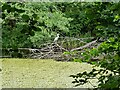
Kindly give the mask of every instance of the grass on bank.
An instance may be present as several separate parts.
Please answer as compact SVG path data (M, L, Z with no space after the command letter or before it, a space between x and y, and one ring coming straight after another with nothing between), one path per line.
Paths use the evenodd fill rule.
M74 84L72 84L73 78L69 77L71 75L76 74L80 72L86 71L90 71L92 68L92 66L91 65L86 63L72 62L60 62L50 59L25 59L9 58L7 59L2 59L0 60L2 64L2 87L5 88L73 88L74 86ZM83 88L92 87L90 84L86 84L82 86L77 87L79 88ZM93 81L96 85L96 81L94 80Z

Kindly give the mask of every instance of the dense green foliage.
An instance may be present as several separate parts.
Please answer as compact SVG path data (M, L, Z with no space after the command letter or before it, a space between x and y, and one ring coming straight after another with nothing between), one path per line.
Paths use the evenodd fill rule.
M67 25L68 26L69 26L69 22L68 21L72 19L64 17L64 14L57 10L56 9L55 7L51 7L52 4L50 3L14 3L4 3L2 7L2 12L3 10L2 17L3 21L2 25L3 33L3 47L7 48L10 47L14 48L15 47L39 47L41 43L45 43L45 42L50 40L54 38L56 33L58 32L60 33L62 32L67 33L68 31ZM34 45L32 44L33 42L34 44Z
M114 3L107 3L107 5L104 5L104 3L98 4L100 5L96 4L95 3L95 7L92 5L93 10L97 10L97 12L94 11L94 13L93 17L89 16L89 14L87 14L89 18L94 20L92 21L95 25L96 24L93 30L94 31L98 34L97 36L105 39L106 40L102 43L96 48L90 49L92 50L87 50L83 53L80 54L84 57L76 61L82 62L80 61L87 62L93 64L97 66L99 66L103 69L98 70L96 69L94 69L90 72L89 73L87 72L80 73L76 75L71 75L71 77L75 78L75 82L74 80L73 83L77 83L77 85L75 86L81 85L85 83L89 82L90 79L94 78L98 78L99 82L99 83L98 87L101 88L111 89L116 88L120 88L120 47L120 28L119 30L120 24L120 15L119 17L120 12L118 8L119 5L120 7L120 3L112 4ZM98 61L94 61L96 57L100 57L100 58L96 60ZM96 16L100 14L102 15L98 16ZM94 21L98 21L95 23L94 22ZM101 10L101 11L98 10L102 9ZM99 18L98 19L98 20L95 19ZM98 5L99 7L96 6ZM100 75L99 77L97 76ZM96 85L95 87L97 87ZM99 8L101 9L98 9Z
M69 27L71 31L74 35L79 34L77 33L82 34L80 33L84 34L88 32L92 33L91 34L91 36L98 37L99 35L99 37L103 36L105 37L109 35L111 35L111 33L115 33L114 29L118 30L119 28L119 18L120 18L119 16L120 10L118 9L119 5L119 3L103 3L105 2L101 3L100 2L98 3L72 3L68 4L68 2L65 6L63 3L64 7L64 10L67 10L63 12L65 12L67 17L72 17L74 20L70 22L70 25L72 26ZM115 32L117 33L117 31Z
M98 78L99 82L99 88L120 88L120 75L119 77L120 71L120 11L119 6L120 8L120 2L116 3L108 2L103 2L79 3L75 2L71 3L66 2L62 3L29 3L31 2L22 3L10 2L12 3L4 2L6 3L2 3L2 19L0 19L0 23L2 23L2 47L5 48L15 48L13 49L20 48L41 48L42 43L48 43L52 42L58 32L63 37L67 36L79 38L88 37L93 37L98 40L98 42L102 41L102 42L97 48L93 48L88 50L84 50L86 51L80 55L83 58L77 58L78 63L79 62L87 62L101 67L105 69L102 69L98 70L94 69L90 72L88 73L86 72L80 73L76 75L71 75L71 77L74 77L76 81L72 82L74 83L78 83L78 85L88 82L88 79L92 77L97 77L98 73L101 76ZM71 47L70 48L75 47L82 44L76 43ZM71 45L74 42L70 43L65 42L66 47L70 47L67 44ZM97 61L93 61L92 59L97 57L101 57ZM105 73L107 74L108 70L113 73L108 75L104 75ZM80 79L83 78L85 79Z
M3 3L2 8L2 15L3 23L2 21L3 41L3 47L7 48L10 47L40 47L40 43L51 42L54 38L57 32L61 34L61 36L66 36L83 37L88 37L92 36L96 38L100 37L102 36L108 38L109 36L107 35L113 35L113 36L117 34L119 28L119 15L120 11L118 9L119 5L117 2L116 4L112 3ZM113 28L114 30L115 28L116 32L114 32ZM115 34L114 35L113 33L117 33Z
M99 84L98 87L101 88L111 89L112 90L114 88L120 88L120 47L119 49L120 45L120 37L117 37L115 38L112 37L110 38L106 41L101 44L98 48L94 48L92 49L93 50L87 51L84 53L81 54L85 57L82 59L79 59L80 63L81 61L82 60L83 62L87 62L93 64L93 65L101 67L101 69L99 70L94 68L91 72L86 72L86 71L82 73L80 73L76 75L71 75L71 77L75 78L75 82L74 80L73 83L77 83L76 86L79 85L81 85L85 83L89 82L90 79L96 78L99 80ZM92 59L91 58L99 56L103 55L101 56L103 56L100 60L96 61L92 61ZM99 77L97 76L100 75ZM93 86L96 87L98 86Z

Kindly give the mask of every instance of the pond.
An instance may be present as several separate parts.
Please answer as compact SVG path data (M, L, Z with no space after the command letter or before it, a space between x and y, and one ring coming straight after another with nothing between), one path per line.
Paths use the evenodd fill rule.
M92 88L92 85L88 83L82 86L74 87L74 84L72 84L73 78L69 77L71 75L76 74L80 72L86 71L90 71L92 68L92 66L91 65L86 63L72 62L60 62L50 59L43 59L45 60L39 59L17 59L13 58L11 59L2 59L0 60L2 64L2 78L1 77L0 79L2 79L2 86L4 88ZM93 84L97 85L96 81L98 80L92 80Z

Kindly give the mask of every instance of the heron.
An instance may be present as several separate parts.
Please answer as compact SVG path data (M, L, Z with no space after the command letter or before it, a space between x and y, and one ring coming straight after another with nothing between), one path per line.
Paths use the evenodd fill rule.
M59 35L58 33L56 38L55 36L54 42L57 42L59 38L60 33Z

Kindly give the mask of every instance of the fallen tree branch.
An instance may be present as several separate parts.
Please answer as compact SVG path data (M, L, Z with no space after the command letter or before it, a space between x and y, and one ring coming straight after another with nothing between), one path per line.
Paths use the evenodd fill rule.
M68 50L64 48L57 44L56 44L59 48L63 50L68 51Z
M37 49L27 48L16 48L19 50L39 50L41 49ZM9 49L14 50L14 48L13 48L1 48L1 50L11 50Z
M81 50L90 46L91 45L96 43L97 41L98 40L93 40L95 41L90 42L83 46L76 48L75 48L70 51Z
M94 39L94 37L91 37L81 38L69 37L60 37L60 38L72 40L81 40L79 41L83 40Z

